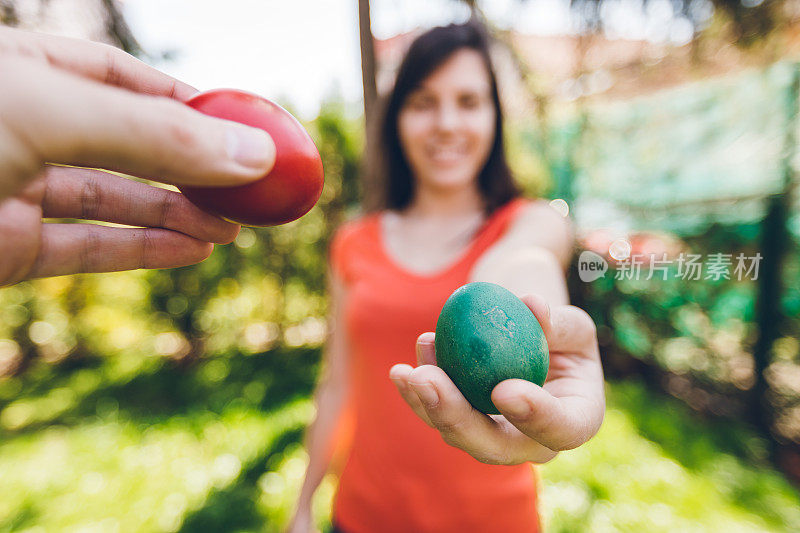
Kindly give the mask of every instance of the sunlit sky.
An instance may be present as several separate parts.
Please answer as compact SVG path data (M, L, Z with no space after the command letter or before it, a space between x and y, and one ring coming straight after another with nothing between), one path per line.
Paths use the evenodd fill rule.
M162 52L171 52L173 57L168 61L149 59L158 68L203 90L220 87L231 87L247 90L290 104L302 118L313 119L324 96L338 91L348 102L357 103L362 96L358 36L357 0L167 0L126 0L123 5L126 18L134 34L147 52L156 59ZM384 38L419 27L464 20L468 13L456 0L372 0L372 27L375 37ZM567 0L492 0L483 4L488 15L496 24L528 33L547 34L569 33L573 28ZM631 0L620 0L620 9L611 14L612 28L620 37L681 40L681 27L667 27L666 34L654 34L652 29L665 27L662 22L673 14L668 0L651 2L647 19L632 14Z

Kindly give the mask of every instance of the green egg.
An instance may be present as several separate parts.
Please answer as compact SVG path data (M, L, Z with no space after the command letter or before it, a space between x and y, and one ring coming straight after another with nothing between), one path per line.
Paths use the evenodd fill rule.
M477 409L487 414L499 414L498 410L491 400L491 392L498 383L507 379L520 378L543 386L549 367L549 352L544 333L538 321L528 307L510 291L494 283L474 282L465 285L454 291L445 303L437 321L435 343L437 365L444 370L470 403Z

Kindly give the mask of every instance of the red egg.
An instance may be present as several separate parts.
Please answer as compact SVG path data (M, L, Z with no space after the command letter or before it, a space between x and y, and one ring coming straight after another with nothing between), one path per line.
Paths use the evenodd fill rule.
M264 98L248 92L230 89L217 89L198 94L189 99L185 104L207 115L237 122L264 130L271 136L276 148L276 160L272 170L256 181L244 185L231 187L197 187L183 186L179 189L189 200L203 210L237 223L252 226L269 226L287 223L304 215L314 206L321 194L324 183L324 172L319 152L308 133L294 117L280 106Z

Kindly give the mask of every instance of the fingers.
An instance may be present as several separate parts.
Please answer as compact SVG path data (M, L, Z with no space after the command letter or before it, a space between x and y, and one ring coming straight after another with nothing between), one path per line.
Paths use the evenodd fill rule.
M25 278L35 262L38 253L40 236L38 229L41 222L41 213L39 208L21 198L15 197L0 201L0 258L0 287L13 284Z
M225 244L232 242L238 233L239 227L200 210L179 193L151 186L97 170L76 168L49 167L47 171L46 188L42 205L44 218L70 218L103 221L135 226L172 229L204 241Z
M390 376L404 399L412 409L426 424L439 431L446 442L465 451L480 461L490 464L517 464L527 461L543 463L552 459L557 453L530 439L502 418L495 420L476 411L466 400L450 381L451 388L444 383L450 379L437 374L438 367L426 367L433 370L423 370L417 373L410 365L398 364L391 369ZM429 392L423 392L427 386L432 387L438 400L434 403L429 402L432 398ZM412 373L416 374L412 385L411 380ZM434 385L433 381L438 381L442 385ZM431 419L430 413L434 413L435 419ZM425 376L433 372L434 376ZM427 403L423 403L424 397Z
M408 381L412 389L417 395L431 423L440 433L445 442L465 451L480 461L492 464L508 464L509 458L502 437L502 430L494 420L473 408L440 367L425 365L416 368L410 373Z
M410 365L402 364L397 364L392 367L390 371L390 378L397 388L403 398L417 415L428 425L434 427L426 412L418 395L411 387L408 380L413 369Z
M520 298L529 308L533 313L542 328L546 338L549 344L549 339L552 335L551 316L551 308L544 298L535 294L529 294Z
M196 89L149 66L121 50L109 45L82 40L5 28L0 28L0 35L4 45L15 48L6 51L36 59L43 59L49 64L82 76L107 84L122 87L137 92L174 98L182 101L197 93Z
M435 339L435 333L431 332L427 332L420 335L417 340L416 343L417 365L436 365L435 347L434 343Z
M395 365L391 376L401 394L417 415L439 431L446 442L465 451L482 462L493 464L514 464L526 461L545 462L553 458L558 451L574 448L587 441L598 431L604 412L601 371L597 354L593 322L582 310L569 306L561 306L551 309L542 297L527 296L522 299L532 311L556 350L579 350L585 360L571 364L574 352L555 360L553 364L571 366L575 375L560 372L557 382L547 385L562 393L559 397L531 382L515 379L503 381L493 391L492 399L503 416L490 418L474 409L442 370L435 366L434 332L423 333L417 340L417 357L420 367L413 369L408 365Z
M75 273L106 272L144 268L168 268L186 266L202 261L209 256L213 249L213 245L176 232L162 229L130 229L106 227L90 224L43 224L40 252L28 278L48 277Z
M569 416L564 413L573 410L572 406L554 406L550 403L541 403L541 414L526 403L522 418L508 419L519 394L517 382L539 389L535 384L520 380L508 380L497 386L492 398L505 417L491 418L474 409L443 371L438 367L427 365L413 369L408 365L396 365L391 369L390 376L404 399L418 416L430 426L438 430L447 443L463 450L482 462L489 464L517 464L528 461L543 463L553 459L559 450L575 447L587 440L597 431L588 424L582 425L583 419L579 416ZM593 419L592 415L587 415L586 422Z
M555 452L537 442L530 439L501 417L493 418L478 411L468 402L442 369L435 366L425 365L409 371L407 379L432 426L439 431L445 442L461 449L480 461L489 464L517 464L528 461L543 463L555 457Z
M523 433L554 450L562 450L574 448L585 442L598 431L604 416L605 406L602 369L597 342L595 324L586 312L574 306L558 306L550 308L540 296L530 295L522 298L535 315L542 326L547 340L550 353L550 367L544 388L524 380L507 380L497 385L492 394L493 401L503 415Z
M569 351L584 350L590 347L596 347L596 328L594 322L586 312L574 306L568 305L551 308L543 298L537 295L527 295L520 298L532 311L542 327L551 352L558 351Z
M552 450L559 451L575 448L587 441L598 431L603 418L604 405L582 396L553 397L549 392L535 384L524 380L512 379L501 382L492 392L492 400L506 419L527 436Z
M552 310L551 316L552 334L552 341L557 351L577 351L584 354L594 353L598 352L596 325L591 317L583 310L577 307L569 305L570 306L560 306Z
M275 158L275 145L265 131L236 123L206 116L174 100L141 95L96 83L27 61L0 59L0 78L14 82L4 83L4 93L0 108L4 123L0 125L0 137L9 137L8 148L0 147L0 157L9 171L17 174L0 180L2 184L12 183L17 190L44 162L50 162L113 170L169 183L202 186L223 186L240 185L261 177L271 169ZM1 197L9 192L0 190Z
M547 462L559 451L575 448L587 441L599 430L605 411L602 371L599 359L594 323L584 311L572 306L559 306L552 308L540 296L530 295L522 298L542 326L551 351L551 368L545 388L524 380L510 379L498 384L493 391L492 400L503 415L491 418L474 409L442 370L430 364L435 362L434 333L423 333L417 340L417 355L420 366L414 369L407 365L396 365L392 370L392 378L406 401L418 415L439 431L446 442L465 451L482 462L493 464L514 464L525 461Z

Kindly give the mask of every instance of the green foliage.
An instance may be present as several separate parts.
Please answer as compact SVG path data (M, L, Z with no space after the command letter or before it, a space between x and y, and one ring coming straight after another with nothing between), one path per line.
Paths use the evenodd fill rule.
M153 378L136 380L97 404L95 413L31 433L7 437L0 446L0 463L5 479L0 491L0 531L16 531L36 526L42 531L87 528L126 531L280 531L289 519L308 458L299 443L302 429L314 414L308 399L291 400L289 390L308 395L315 371L299 362L317 360L318 354L284 353L288 365L298 365L294 373L282 369L281 389L267 391L274 407L261 407L247 388L263 379L260 367L234 369L225 379L224 396L235 401L210 397L202 384L210 370L204 369L167 376L161 386L151 384ZM549 531L625 531L709 531L722 524L734 531L793 531L800 525L800 495L758 458L763 441L743 426L701 419L676 400L667 400L634 382L610 383L608 416L598 436L580 449L563 453L543 468L542 512ZM318 522L324 526L329 519L333 479L327 479L317 499ZM162 407L158 399L168 397L167 383L179 391ZM747 452L731 444L732 440L745 441ZM255 359L282 356L266 354Z
M219 415L200 411L184 416L173 416L145 426L111 412L98 421L90 421L71 427L54 426L38 433L19 436L1 445L0 467L4 473L4 482L0 488L0 530L14 531L35 525L41 532L85 528L106 531L176 531L190 515L188 529L202 517L204 526L214 525L213 517L218 515L222 531L244 526L257 527L261 520L241 511L253 506L252 500L242 506L229 505L231 487L252 480L253 475L260 475L266 462L285 447L288 441L296 441L303 426L309 421L312 411L308 399L284 404L278 411L268 414L251 408L229 407Z
M652 280L614 279L617 272L613 265L604 278L588 284L578 282L583 306L593 317L607 346L607 371L613 374L629 366L625 359L633 357L654 365L680 379L672 379L670 392L686 400L695 407L730 416L747 417L748 394L755 382L753 352L758 333L755 322L758 292L757 282L746 278L682 280L674 262L663 279L657 274ZM784 265L782 282L785 291L780 301L766 304L776 306L784 317L779 324L780 335L773 348L772 360L766 369L766 378L771 390L769 398L774 415L779 422L773 430L785 439L797 439L800 434L796 416L800 392L797 383L800 323L794 309L800 278L800 243L791 240ZM758 224L714 225L695 235L684 235L682 240L683 252L705 255L721 251L735 255L754 256L759 248ZM702 386L710 395L687 386L689 382Z
M766 444L744 426L701 419L676 400L666 400L633 381L608 385L609 408L603 427L594 439L579 449L562 453L552 462L542 467L543 487L542 502L547 529L554 532L593 531L633 532L638 531L796 531L800 526L800 496L785 480L757 458L759 448ZM749 456L743 456L730 439L744 440L752 450Z
M663 376L670 375L668 389L695 407L730 416L746 417L784 442L800 443L800 388L797 384L800 329L800 259L800 203L790 201L787 240L764 221L773 197L791 194L798 132L796 64L781 61L768 67L716 78L625 101L588 105L543 133L529 133L549 148L549 166L557 195L570 201L583 245L609 258L609 242L621 238L630 240L643 265L638 279L616 279L614 260L605 277L591 283L573 283L573 295L598 323L607 369L620 376L640 368L656 369ZM699 279L683 278L676 269L678 254L699 254L707 267L711 254L751 257L761 254L763 262L774 261L773 249L777 243L787 251L780 268L781 294L772 301L760 301L761 282L769 278L762 267L759 283L750 275L738 280L732 264L727 277L709 278L705 268ZM775 323L777 339L757 344L769 327L759 328L757 306L778 311L766 323ZM666 279L647 276L650 252L659 260L663 251L671 263ZM755 414L761 400L753 397L766 389L767 412ZM785 222L774 218L778 228Z
M291 513L308 457L300 444L303 429L313 416L311 397L326 331L326 251L332 231L359 202L357 172L362 139L358 121L346 119L342 108L331 103L309 127L323 155L327 181L319 205L301 220L276 228L244 228L232 246L218 246L209 260L197 266L167 271L145 271L37 280L0 291L0 531L282 531ZM609 386L610 410L604 428L594 441L544 467L543 512L551 531L591 531L706 530L720 524L736 532L756 528L780 531L798 528L798 494L764 463L766 443L741 425L697 419L683 404L671 402L633 382ZM631 353L671 369L737 387L737 370L752 343L753 286L735 282L685 284L669 282L640 285L605 278L591 285L586 300L603 331ZM508 144L515 168L527 168L525 188L538 194L561 194L571 164L555 164L537 152L543 139L511 129L516 139ZM723 227L686 241L688 247L710 250L736 241L738 249L753 251L758 233L750 226ZM335 479L328 478L314 503L319 526L327 525ZM789 329L776 350L776 361L793 365L798 331ZM551 154L565 153L579 132L571 130L550 146ZM800 308L799 282L784 294L785 310ZM786 270L791 284L800 269L794 258Z

